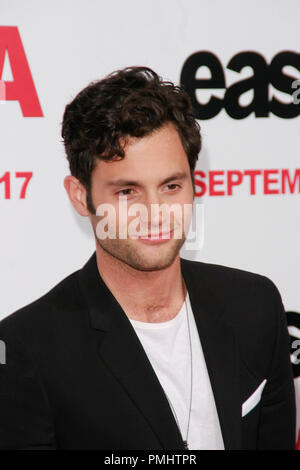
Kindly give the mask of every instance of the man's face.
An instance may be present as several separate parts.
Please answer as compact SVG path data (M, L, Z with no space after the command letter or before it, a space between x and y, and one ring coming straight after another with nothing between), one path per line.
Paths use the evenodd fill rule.
M121 160L107 161L99 160L92 174L92 181L91 198L96 209L103 204L110 204L116 215L116 232L115 237L107 238L99 237L99 225L97 231L97 225L105 216L90 215L91 220L97 243L105 251L122 262L138 270L147 271L163 269L172 264L185 240L185 236L190 221L193 198L193 187L188 160L177 131L173 125L169 123L150 135L140 138L130 138L125 147L125 157ZM153 212L153 204L160 208L162 204L170 207L174 204L177 209L175 215L167 216L167 212ZM135 238L129 228L134 219L135 232L153 239ZM136 204L143 205L144 210L128 215L131 207ZM127 238L121 237L119 231L121 227ZM189 211L184 213L184 205L188 205ZM160 235L160 240L153 240L162 232L166 235ZM105 220L108 220L106 212Z

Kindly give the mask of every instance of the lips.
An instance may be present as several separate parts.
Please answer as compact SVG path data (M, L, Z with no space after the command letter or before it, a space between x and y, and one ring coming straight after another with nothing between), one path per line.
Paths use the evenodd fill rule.
M158 233L150 234L144 236L140 236L139 239L146 240L162 240L170 238L172 231L167 231L169 232L162 232Z

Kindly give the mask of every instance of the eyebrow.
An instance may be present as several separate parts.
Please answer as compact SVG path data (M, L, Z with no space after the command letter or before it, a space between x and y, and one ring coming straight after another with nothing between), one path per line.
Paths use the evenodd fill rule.
M118 179L118 180L108 182L106 185L109 186L142 186L142 184L138 181L122 179ZM159 184L165 184L171 181L176 180L182 180L186 179L188 175L187 174L186 172L177 172L172 175L171 175L160 182Z

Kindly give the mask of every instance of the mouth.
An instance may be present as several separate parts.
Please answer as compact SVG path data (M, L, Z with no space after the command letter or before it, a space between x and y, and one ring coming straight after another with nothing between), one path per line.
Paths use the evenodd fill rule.
M160 243L165 242L171 239L171 236L173 232L173 230L166 232L154 233L143 236L139 236L138 239L145 242L154 243Z

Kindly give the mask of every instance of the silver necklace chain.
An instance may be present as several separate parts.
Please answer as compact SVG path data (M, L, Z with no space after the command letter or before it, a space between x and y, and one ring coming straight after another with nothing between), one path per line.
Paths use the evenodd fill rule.
M193 372L192 351L192 347L190 330L189 319L188 311L186 302L185 298L185 303L186 311L188 326L189 335L190 347L190 355L191 371L191 375L190 396L190 402L189 409L188 422L186 438L183 442L185 450L186 449L188 449L188 441L187 443L189 429L191 412L192 400L192 392L193 376ZM164 392L168 400L173 412L179 430L182 437L182 434L180 428L178 419L175 411L165 391Z

